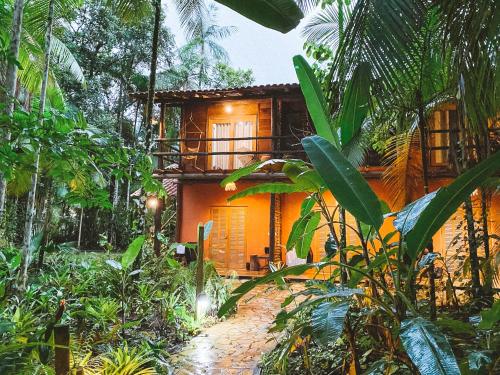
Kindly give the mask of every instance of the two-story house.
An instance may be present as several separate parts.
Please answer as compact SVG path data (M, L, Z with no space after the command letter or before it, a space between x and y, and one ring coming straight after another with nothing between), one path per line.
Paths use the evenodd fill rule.
M268 261L288 261L284 243L299 213L304 194L259 194L230 202L226 199L236 192L260 182L286 180L284 174L270 170L253 174L226 189L220 186L221 180L237 169L255 162L275 158L307 158L299 141L314 132L299 85L295 84L277 84L225 89L181 91L156 91L155 101L160 109L159 113L157 148L154 154L157 158L156 176L171 187L175 183L176 189L169 189L171 194L175 192L177 205L177 242L195 242L197 238L197 224L213 220L213 227L206 248L206 257L214 261L217 269L224 273L234 270L240 274L251 274L260 269L265 270ZM429 119L430 135L429 139L430 191L450 182L454 175L448 161L450 131L457 115L453 105L443 106ZM381 200L392 201L382 179L383 168L377 155L368 154L361 171ZM437 234L434 241L436 250L444 252L452 246L457 230L458 215ZM180 130L177 138L165 138L165 110L172 107L180 108ZM327 235L326 226L316 232L309 260L318 261L325 255L324 246ZM491 201L489 220L492 232L500 221L500 199L496 195ZM130 96L144 103L147 99L147 93L135 93ZM388 220L381 229L387 233L395 229ZM411 192L413 200L423 195L423 189ZM347 229L348 240L356 242L354 233ZM334 197L326 196L328 204L335 207ZM348 215L347 222L353 224L353 218Z

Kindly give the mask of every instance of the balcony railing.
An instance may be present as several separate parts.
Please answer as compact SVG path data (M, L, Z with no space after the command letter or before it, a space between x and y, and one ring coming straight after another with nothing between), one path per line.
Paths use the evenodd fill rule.
M170 170L188 172L229 172L233 170L260 160L267 160L273 158L290 158L305 159L306 155L299 141L295 136L289 135L285 136L232 137L228 138L199 138L193 137L179 138L157 139L157 151L152 154L158 158L158 169L166 173ZM251 142L253 148L239 149L235 150L235 142ZM217 156L219 162L231 166L227 168L217 167L213 161ZM229 150L217 151L222 141Z

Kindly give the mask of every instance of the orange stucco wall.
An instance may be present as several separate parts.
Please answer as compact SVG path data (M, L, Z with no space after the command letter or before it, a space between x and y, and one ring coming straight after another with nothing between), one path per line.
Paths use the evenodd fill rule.
M269 232L270 212L269 208L270 198L270 194L262 194L244 198L238 200L233 202L226 201L235 192L226 192L217 182L207 183L194 182L182 184L182 193L183 201L182 205L180 242L195 242L197 237L197 223L210 221L210 209L213 207L234 206L247 207L247 227L245 228L246 236L246 262L248 262L251 255L265 255L265 247L269 246ZM237 182L238 190L239 191L253 184L245 182ZM206 246L208 249L209 243L207 240ZM207 250L207 258L210 254Z
M246 262L248 262L251 255L265 255L265 247L269 246L270 198L269 194L260 194L255 196L243 198L232 202L227 202L227 198L235 192L225 192L217 182L204 183L194 182L182 184L183 196L180 239L183 242L196 242L196 229L198 223L210 220L210 207L233 206L247 207L246 248ZM298 218L302 201L306 194L294 193L296 194L282 194L281 199L281 226L282 260L286 259L286 253L285 244L294 222ZM500 194L492 197L489 213L490 233L497 233L500 226ZM379 198L390 204L391 200L383 183L380 179L372 178L368 182ZM324 243L315 238L312 246L314 262L320 260L319 249L323 247ZM434 237L435 251L443 251L443 230L439 230ZM430 190L432 191L451 182L451 179L431 179L430 184ZM392 220L388 219L384 223L381 231L383 235L395 230L392 224ZM255 184L254 182L237 182L237 192ZM334 199L328 192L325 196L327 204L333 208L336 204ZM479 207L478 199L473 197L474 206ZM420 192L414 192L415 199L423 194ZM208 251L207 257L211 256ZM207 250L209 245L207 240Z

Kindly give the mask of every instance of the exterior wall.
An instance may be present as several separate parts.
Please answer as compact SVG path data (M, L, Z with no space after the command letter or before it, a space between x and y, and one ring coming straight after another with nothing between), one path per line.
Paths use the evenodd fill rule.
M245 229L246 237L246 262L249 262L251 255L265 256L265 247L269 247L270 194L262 194L244 198L231 202L226 201L235 192L227 192L219 186L218 182L210 182L204 183L200 182L186 183L178 186L183 189L182 196L182 211L180 239L181 242L196 242L197 238L197 223L210 221L210 211L211 207L225 207L229 206L238 207L247 207L247 225ZM237 182L238 190L252 186L252 182ZM204 247L209 248L209 240ZM207 259L211 256L207 250Z
M209 123L211 118L237 117L240 116L255 116L256 120L256 136L261 137L272 136L272 104L271 99L254 99L252 100L233 100L187 104L183 106L181 124L181 134L183 138L211 138L212 136ZM210 152L210 142L189 141L181 144L181 151L186 152L198 147L200 152ZM271 139L257 140L256 147L256 151L271 151ZM199 156L197 162L197 167L206 170L208 166L208 161L206 156ZM187 162L183 159L183 169L189 171L195 171L191 161Z
M284 194L281 198L282 230L282 243L285 244L290 233L294 222L299 216L301 203L306 196L306 194ZM435 251L445 255L446 251L446 247L449 242L450 234L445 232L456 231L457 222L463 220L460 212L458 212L456 218L453 218L438 231L433 238L434 248ZM492 197L490 204L488 216L489 228L490 234L498 234L500 227L500 195L497 194ZM326 227L319 229L315 235L311 246L313 254L313 261L320 261L324 255L323 250L325 238L328 231ZM378 179L368 179L369 183L372 188L379 198L390 204L390 199L382 181ZM449 184L453 179L434 179L430 181L430 190L433 191L442 186ZM382 236L395 230L390 219L386 219L381 229ZM476 219L480 214L480 200L478 196L473 196L473 203ZM347 237L351 244L360 244L352 231L347 228ZM331 194L327 193L325 199L328 205L332 208L337 204ZM282 251L282 260L286 259L286 250L283 244ZM499 241L492 240L491 249L495 246L499 246ZM347 223L353 225L349 214L347 214ZM415 192L413 199L416 199L422 195ZM313 276L314 272L309 272L307 276ZM479 254L482 255L482 249L479 249ZM396 240L397 236L392 239Z

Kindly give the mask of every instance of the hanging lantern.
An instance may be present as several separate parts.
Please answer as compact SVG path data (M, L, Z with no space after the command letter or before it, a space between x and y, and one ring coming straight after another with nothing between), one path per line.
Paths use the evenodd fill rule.
M225 191L235 191L236 189L237 188L235 183L233 182L229 182L229 183L225 185Z

